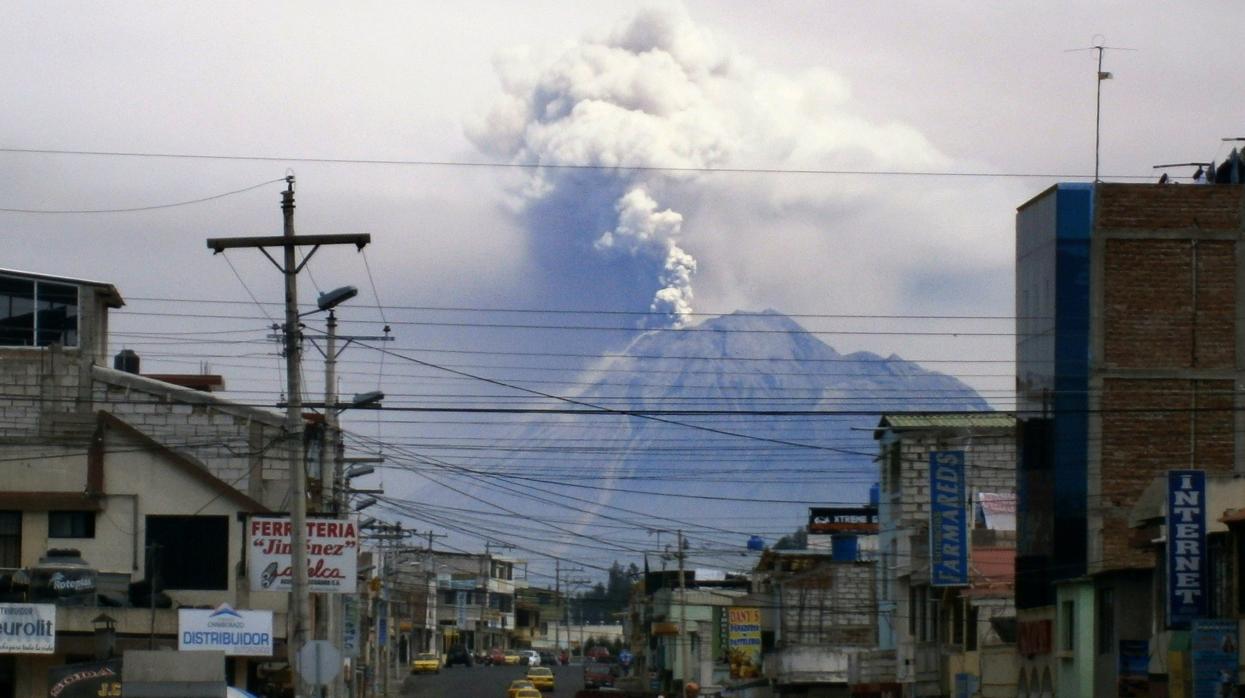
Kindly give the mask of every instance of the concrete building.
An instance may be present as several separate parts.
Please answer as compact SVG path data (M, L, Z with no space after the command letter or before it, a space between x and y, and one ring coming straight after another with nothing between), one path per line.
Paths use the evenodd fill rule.
M1009 569L1004 581L1001 567L1009 567L1014 543L1014 517L1005 514L1014 504L1015 450L1015 417L1002 413L884 415L874 433L880 447L881 481L878 508L879 532L879 561L874 582L877 601L877 649L856 654L852 661L852 681L857 695L932 696L952 694L956 682L983 684L979 654L984 643L1007 644L994 632L991 620L1011 617ZM959 586L940 586L931 579L930 528L932 497L929 462L932 452L963 451L963 512L973 514L967 523L968 568Z
M442 649L461 644L472 652L483 653L495 647L505 649L512 647L511 636L515 629L515 599L514 560L489 554L474 554L437 551L431 556L436 570L437 595L436 609Z
M1019 207L1016 226L1017 405L1019 424L1017 603L1021 695L1108 695L1117 692L1120 664L1139 651L1151 657L1149 682L1157 689L1168 681L1162 648L1150 643L1166 622L1154 613L1152 599L1157 580L1153 551L1133 545L1129 516L1151 482L1173 469L1200 469L1210 478L1245 473L1245 415L1236 398L1245 370L1240 296L1245 283L1240 242L1245 231L1245 188L1234 184L1191 185L1059 184Z
M124 371L108 367L108 311L125 305L115 287L106 283L0 269L0 483L0 594L14 601L23 595L19 579L61 555L55 550L76 550L91 581L78 580L88 591L72 602L56 598L54 653L23 656L0 654L0 696L24 696L45 693L49 667L91 657L99 602L115 624L116 649L177 646L178 606L213 607L225 602L236 608L274 610L275 656L284 655L285 594L249 591L242 558L245 515L266 513L278 506L288 491L284 432L280 415L231 403L201 389L220 383L213 377L154 377L138 375L135 357L123 356ZM230 682L258 687L260 659L232 657L228 665ZM164 595L150 593L153 580Z

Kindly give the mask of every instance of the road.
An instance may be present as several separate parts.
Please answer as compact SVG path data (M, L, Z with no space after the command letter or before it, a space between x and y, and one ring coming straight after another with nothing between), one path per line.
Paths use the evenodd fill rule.
M409 675L402 681L401 698L505 698L507 688L513 679L522 678L526 672L526 667L512 666L477 666L468 668L459 666L443 670L438 674ZM574 694L583 687L581 665L553 666L555 678L555 692L543 694L550 698L573 698Z

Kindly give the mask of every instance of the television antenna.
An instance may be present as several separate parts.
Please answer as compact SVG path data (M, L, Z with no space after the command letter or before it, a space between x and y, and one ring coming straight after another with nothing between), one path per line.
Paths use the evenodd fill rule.
M1094 183L1099 182L1100 162L1101 103L1102 85L1103 81L1113 79L1113 73L1103 70L1103 60L1105 51L1109 50L1126 51L1134 51L1138 49L1130 48L1105 46L1105 36L1096 33L1091 40L1092 46L1075 49L1070 49L1064 52L1097 51L1097 65L1095 125L1095 150Z

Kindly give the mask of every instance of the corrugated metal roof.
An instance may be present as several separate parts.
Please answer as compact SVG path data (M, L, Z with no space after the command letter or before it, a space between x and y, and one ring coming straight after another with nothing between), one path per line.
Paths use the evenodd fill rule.
M1016 423L1014 414L1006 412L960 412L951 413L901 414L883 415L878 426L878 431L889 429L975 428L980 429L1000 429L1013 428Z

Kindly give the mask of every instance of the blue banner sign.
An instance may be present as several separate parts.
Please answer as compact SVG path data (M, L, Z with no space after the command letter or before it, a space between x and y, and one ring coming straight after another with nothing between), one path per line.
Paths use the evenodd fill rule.
M1170 628L1181 629L1188 628L1191 620L1206 616L1206 528L1205 473L1200 470L1174 470L1168 472L1167 524L1168 624Z
M1239 657L1239 651L1237 646L1238 624L1236 619L1208 620L1193 620L1190 635L1194 698L1217 698L1236 695L1237 676Z
M935 451L930 453L929 465L931 506L930 513L930 585L935 586L963 586L968 584L968 531L966 515L965 455L964 451Z

